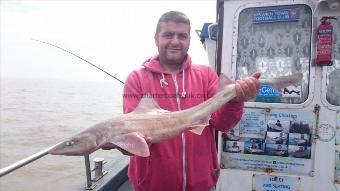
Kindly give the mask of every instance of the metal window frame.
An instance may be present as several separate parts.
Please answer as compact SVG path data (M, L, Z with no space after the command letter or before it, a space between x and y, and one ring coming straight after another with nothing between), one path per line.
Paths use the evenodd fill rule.
M237 8L237 11L235 12L233 21L232 43L231 66L226 66L230 68L227 68L222 64L222 71L226 71L227 75L228 73L234 81L236 78L236 69L237 51L237 47L238 29L239 23L238 21L240 13L245 9L250 8L263 7L276 6L299 5L305 5L309 7L312 11L312 23L311 36L310 38L311 42L310 46L311 54L309 65L309 81L308 90L309 90L307 99L302 103L298 104L280 103L275 103L253 102L246 102L245 105L246 107L255 108L280 108L285 109L292 108L296 109L305 108L311 103L315 95L314 91L314 80L310 80L315 78L315 67L313 67L315 51L315 44L314 39L315 33L314 29L316 25L316 20L314 16L315 6L313 2L309 0L286 0L282 1L258 2L245 2ZM227 63L226 56L222 57L222 63Z
M327 91L327 87L326 83L327 79L327 71L330 66L323 66L322 71L321 89L321 103L326 107L331 110L338 111L340 111L340 104L339 106L331 104L332 103L329 103L326 97Z

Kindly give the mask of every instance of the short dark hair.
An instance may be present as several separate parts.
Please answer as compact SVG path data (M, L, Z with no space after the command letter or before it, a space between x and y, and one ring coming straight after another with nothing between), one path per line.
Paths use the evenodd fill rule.
M164 22L168 22L183 23L189 25L189 32L191 28L190 23L190 21L188 17L183 13L178 11L170 11L165 13L159 18L156 29L156 34L158 34L161 29L161 23Z

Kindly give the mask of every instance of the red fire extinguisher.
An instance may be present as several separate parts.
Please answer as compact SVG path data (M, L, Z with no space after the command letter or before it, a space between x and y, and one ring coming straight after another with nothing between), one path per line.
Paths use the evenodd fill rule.
M316 64L321 66L326 65L332 65L333 61L332 60L332 41L333 27L330 21L332 19L338 20L336 19L338 18L327 16L320 18L321 23L318 28L317 31L317 40L316 44L317 44L316 60Z

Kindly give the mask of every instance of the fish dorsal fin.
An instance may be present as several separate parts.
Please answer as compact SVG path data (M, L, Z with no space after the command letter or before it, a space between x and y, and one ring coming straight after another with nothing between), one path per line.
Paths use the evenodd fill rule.
M225 85L233 84L234 82L234 81L227 77L225 74L221 73L219 76L219 88L218 90L222 89L220 88L227 86Z
M131 113L137 114L138 113L142 113L159 112L168 112L165 110L161 109L157 103L153 100L151 94L148 93L143 96L135 110Z

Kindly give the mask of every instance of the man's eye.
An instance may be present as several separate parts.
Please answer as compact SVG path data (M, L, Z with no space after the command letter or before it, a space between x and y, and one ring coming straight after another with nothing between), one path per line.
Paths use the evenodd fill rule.
M188 37L188 35L184 34L179 34L178 37L180 40L186 40Z
M170 33L164 33L162 36L165 38L172 38L173 35Z

